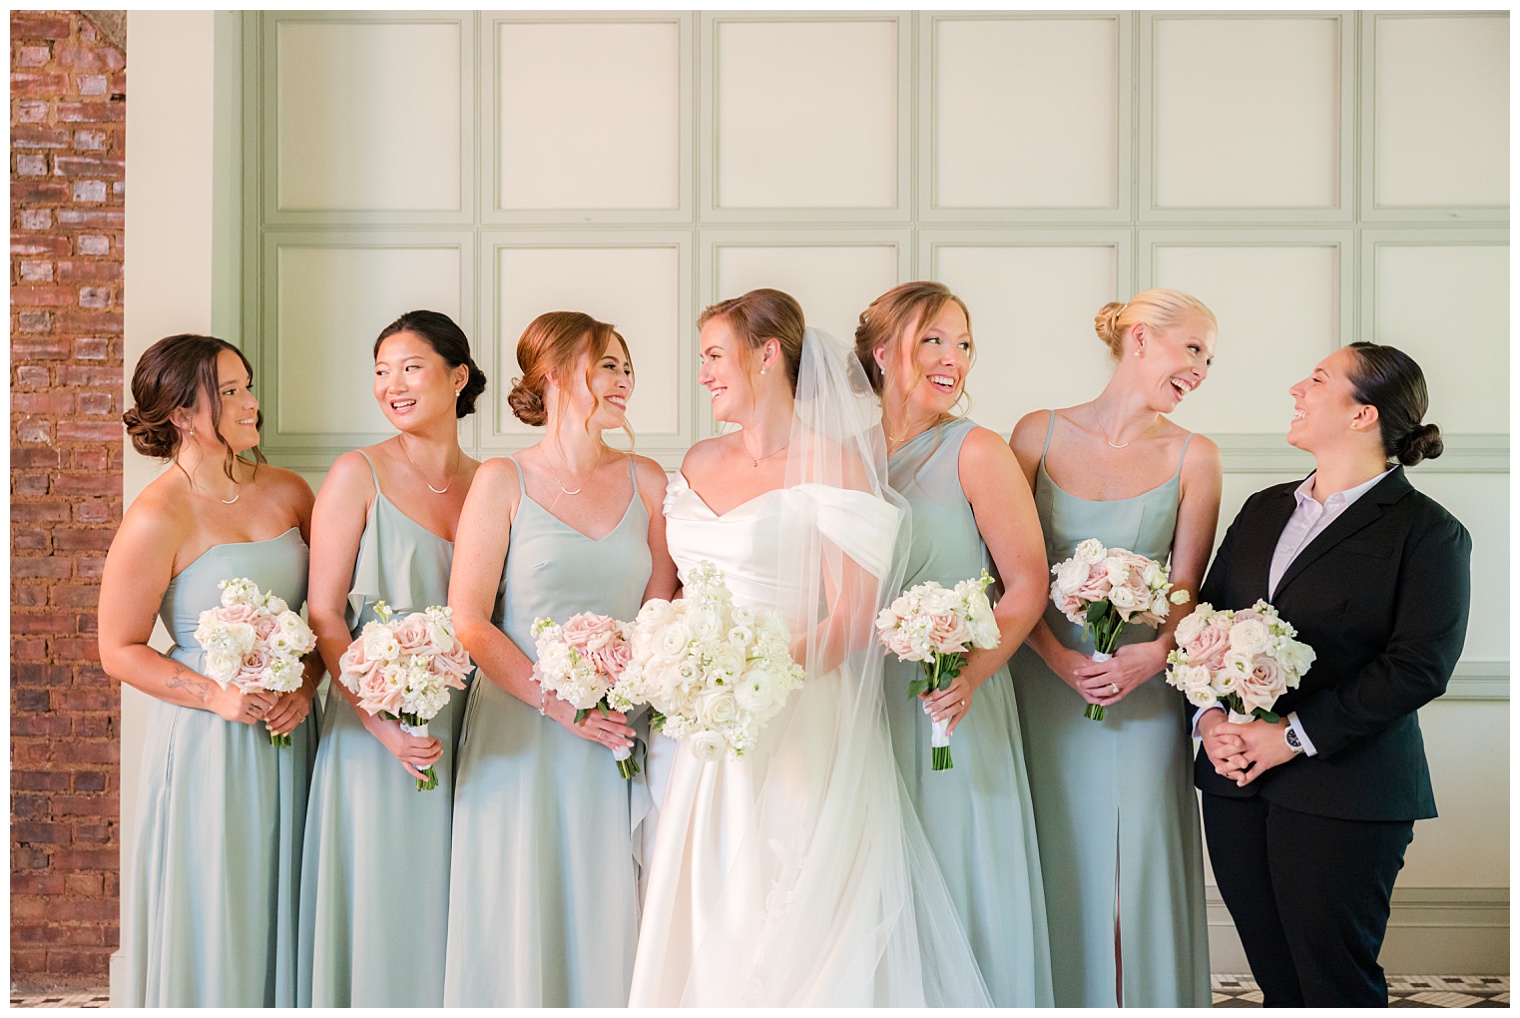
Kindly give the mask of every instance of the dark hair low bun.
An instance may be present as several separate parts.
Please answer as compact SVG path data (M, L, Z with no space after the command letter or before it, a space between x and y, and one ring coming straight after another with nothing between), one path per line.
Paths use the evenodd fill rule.
M469 371L466 383L459 392L456 401L456 417L462 419L475 411L477 400L484 391L487 384L487 375L471 360L465 363Z
M456 397L456 418L463 418L474 412L477 399L486 387L487 377L474 361L468 339L461 328L446 314L429 310L415 310L403 314L381 331L374 344L373 356L377 357L382 343L391 336L401 332L409 332L423 338L451 369L464 365L468 372L467 381Z
M1406 466L1414 466L1424 460L1438 458L1445 450L1439 427L1434 424L1424 424L1417 427L1407 435L1397 455L1399 462Z
M547 422L547 413L543 393L524 384L522 378L514 379L512 388L508 395L508 403L514 414L523 423L533 427L543 427Z
M135 405L123 414L122 419L135 450L142 455L166 460L174 455L180 442L180 436L177 428L167 421L148 423L144 419Z

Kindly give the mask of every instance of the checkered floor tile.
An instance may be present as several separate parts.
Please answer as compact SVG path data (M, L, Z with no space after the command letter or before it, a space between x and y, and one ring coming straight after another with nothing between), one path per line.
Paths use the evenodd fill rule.
M1482 976L1415 976L1389 976L1389 1005L1393 1007L1434 1008L1478 1007L1510 1007L1508 977ZM1263 996L1251 975L1217 975L1212 976L1213 1006L1218 1007L1262 1007Z

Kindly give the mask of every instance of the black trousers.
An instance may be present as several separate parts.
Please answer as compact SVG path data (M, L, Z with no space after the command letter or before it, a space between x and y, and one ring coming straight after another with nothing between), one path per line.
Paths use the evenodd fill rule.
M1212 865L1224 901L1236 925L1253 974L1264 994L1264 1006L1388 1006L1387 983L1378 959L1389 918L1391 893L1413 830L1413 821L1350 821L1303 814L1255 797L1240 799L1203 794L1203 820Z

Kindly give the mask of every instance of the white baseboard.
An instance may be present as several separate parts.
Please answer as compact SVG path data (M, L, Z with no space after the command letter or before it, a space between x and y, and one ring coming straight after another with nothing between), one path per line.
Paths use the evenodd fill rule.
M1387 936L1379 961L1390 974L1508 975L1509 971L1509 888L1412 888L1395 887ZM1242 974L1250 971L1233 923L1216 887L1206 886L1212 972Z
M126 1006L121 999L124 979L122 968L124 961L124 954L119 949L111 954L108 967L109 979L109 1005L112 1009Z

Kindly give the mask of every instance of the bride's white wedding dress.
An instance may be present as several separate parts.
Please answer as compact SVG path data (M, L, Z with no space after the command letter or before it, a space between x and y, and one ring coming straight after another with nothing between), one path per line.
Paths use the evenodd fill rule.
M807 679L743 759L703 763L680 743L665 784L629 1003L633 1006L715 1005L848 1006L986 1003L985 989L912 810L907 813L880 703L880 674L869 672L879 654L867 626L852 629L839 666ZM669 486L666 501L668 547L683 577L703 559L721 568L737 603L783 613L795 635L826 615L796 556L813 556L827 571L858 570L869 592L888 576L902 512L869 491L809 483L768 491L720 516L713 512L679 473Z

